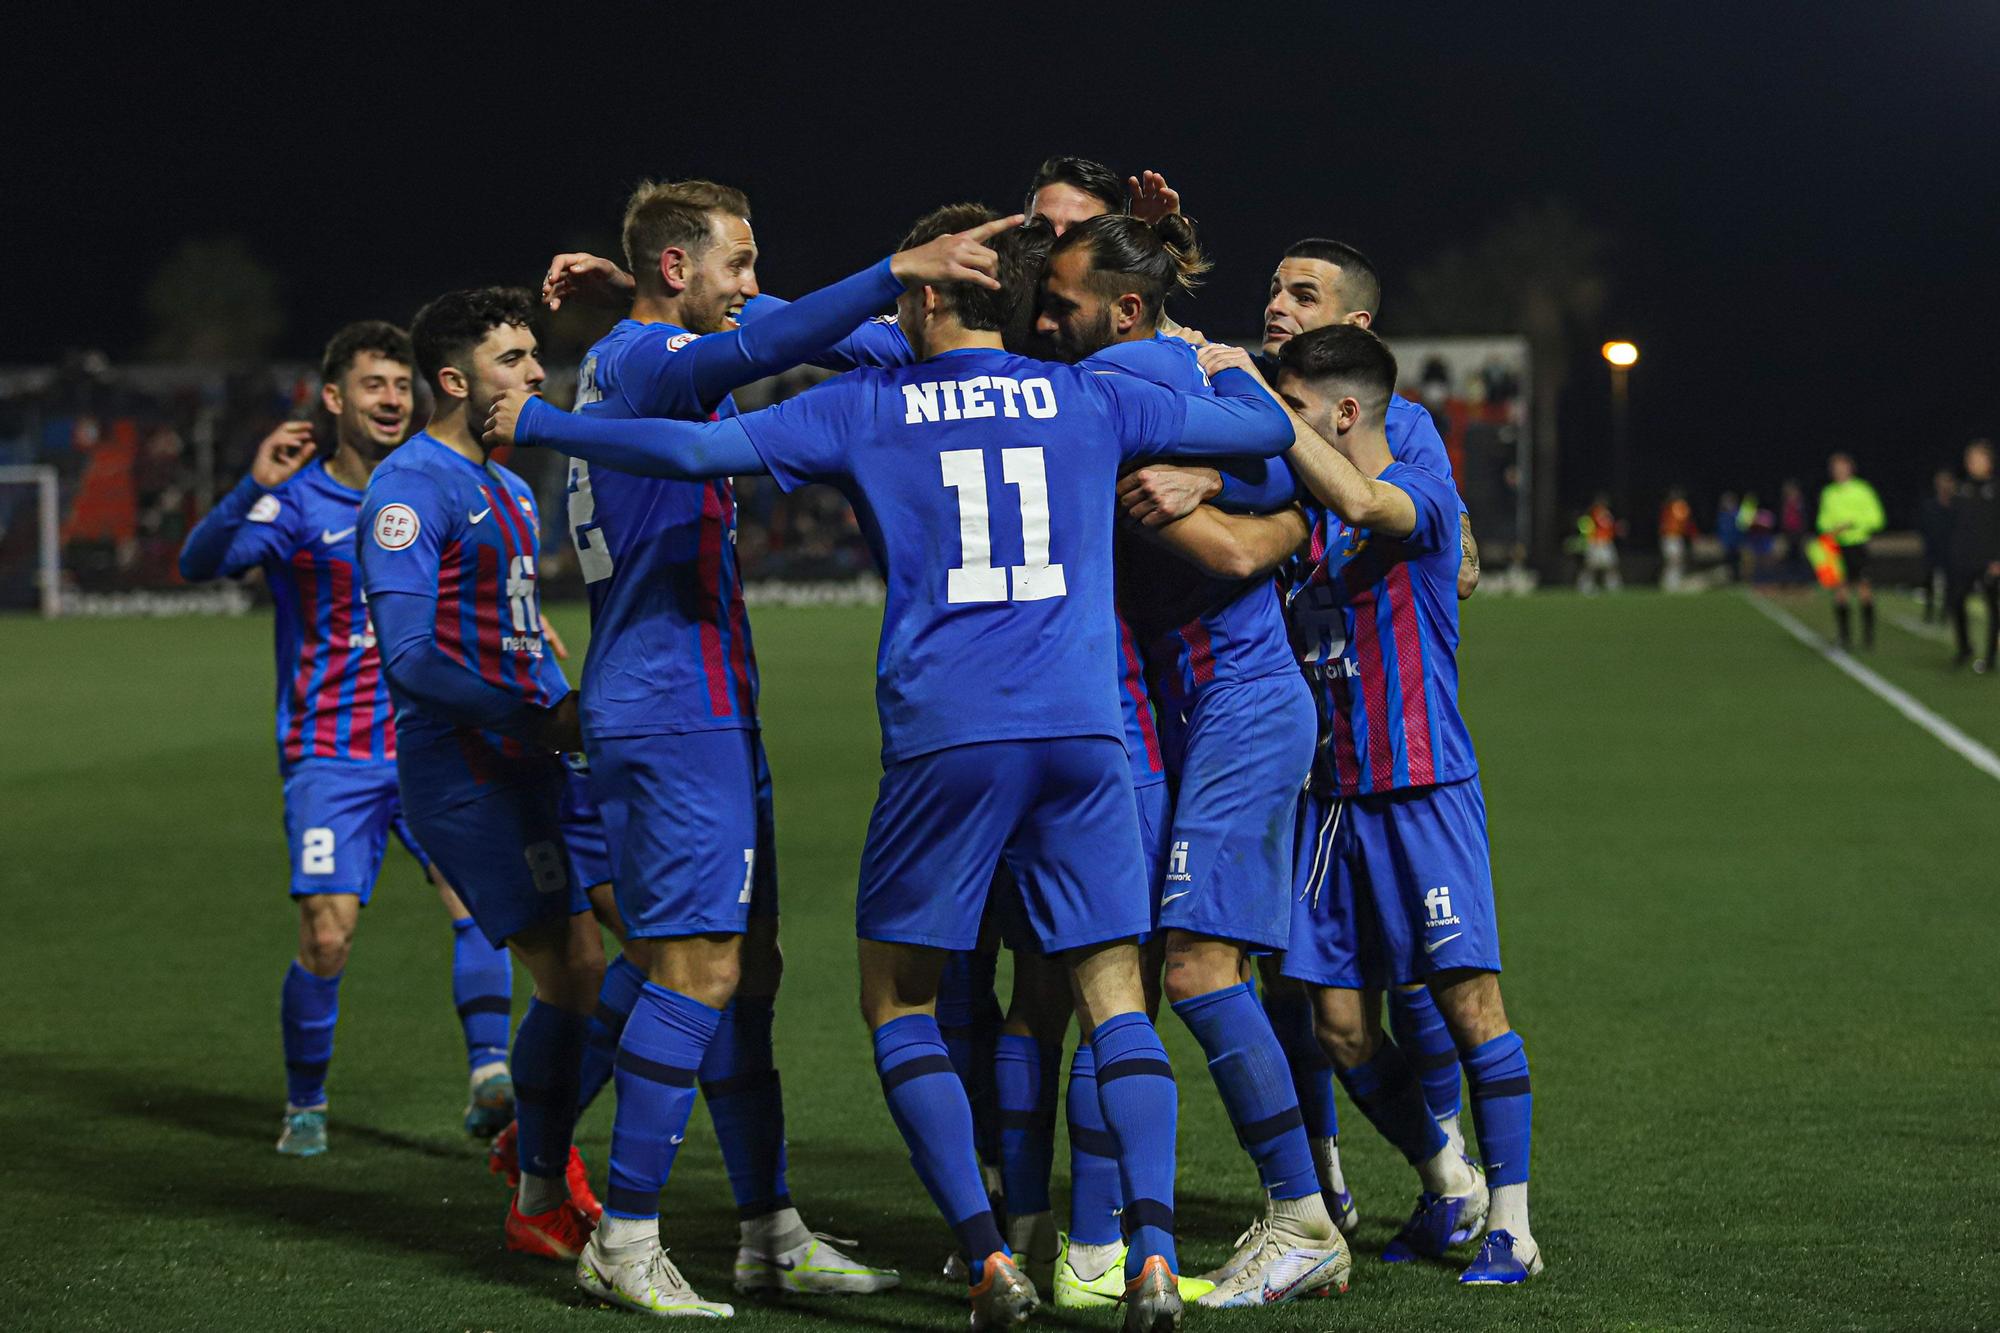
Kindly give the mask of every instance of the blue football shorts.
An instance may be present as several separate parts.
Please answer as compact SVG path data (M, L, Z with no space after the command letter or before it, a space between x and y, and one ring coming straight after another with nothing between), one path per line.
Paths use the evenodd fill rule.
M591 783L603 823L617 904L629 938L669 938L711 934L743 934L751 916L773 917L779 914L770 773L758 731L733 729L592 740L590 749Z
M1167 862L1159 887L1158 926L1272 950L1284 950L1291 930L1290 894L1297 801L1313 758L1317 719L1308 685L1297 672L1211 686L1198 699L1188 722L1179 788L1175 795Z
M589 910L587 897L572 871L564 842L561 808L568 771L556 756L548 755L510 760L481 779L465 778L469 799L449 804L434 790L424 810L411 810L410 823L441 871L466 904L482 933L497 946L528 927ZM434 780L436 764L417 771Z
M1157 917L1158 888L1165 866L1170 828L1171 804L1166 781L1156 779L1134 789L1147 877L1149 902ZM1008 949L1042 952L1013 876L1003 860L993 883L990 907L1004 943ZM1150 929L1140 942L1151 935Z
M1418 983L1437 972L1459 969L1500 971L1501 964L1483 797L1476 776L1453 783L1350 798L1336 805L1313 798L1320 850L1309 860L1301 849L1291 942L1281 971L1313 984L1359 989Z
M1004 863L1018 885L1019 909L1027 937L1047 953L1141 935L1152 926L1146 864L1129 764L1122 742L1105 736L969 743L906 759L885 770L864 846L857 903L858 937L964 951L976 945L997 863Z
M403 818L395 762L359 762L331 759L309 759L293 764L283 776L285 830L290 855L292 895L355 894L364 906L369 902L392 831L427 872L431 863Z
M588 765L578 756L565 756L569 771L566 779L560 813L565 845L577 880L586 890L613 881L612 867L602 816L591 790Z

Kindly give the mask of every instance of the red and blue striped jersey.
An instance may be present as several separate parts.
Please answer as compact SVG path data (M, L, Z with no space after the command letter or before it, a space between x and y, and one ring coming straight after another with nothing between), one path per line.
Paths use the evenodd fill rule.
M283 768L311 758L385 763L396 758L394 711L356 567L355 533L362 494L338 482L316 460L271 492L247 478L190 532L182 554L182 573L200 579L237 575L261 566L275 606L276 734Z
M1168 766L1177 772L1186 724L1202 694L1216 684L1287 674L1296 669L1288 646L1284 619L1270 580L1263 578L1233 582L1208 578L1175 557L1137 542L1119 543L1119 590L1122 604L1143 627L1141 644L1152 700L1158 710L1158 733L1164 738ZM1157 334L1152 338L1108 345L1079 364L1082 369L1140 377L1182 393L1209 396L1213 394L1192 346L1178 338Z
M543 637L537 585L540 530L530 488L514 473L496 463L476 464L425 432L418 433L377 466L359 514L361 574L369 593L410 593L436 597L435 644L444 655L487 684L540 708L554 705L570 690ZM399 734L406 756L440 745L462 754L461 727L406 698L397 697ZM529 749L513 737L489 731L476 733L504 758L527 755Z
M592 738L757 728L758 672L736 554L737 520L733 486L728 478L697 483L638 476L574 460L569 477L569 523L591 603L592 636L584 668L580 708L585 731ZM733 401L725 398L717 414L704 407L692 377L675 365L677 354L697 337L676 325L626 320L593 346L579 370L578 410L584 414L700 420L736 414Z
M1319 506L1307 509L1312 535L1280 575L1293 649L1314 691L1320 714L1319 747L1310 781L1322 795L1357 796L1458 781L1478 771L1471 741L1458 707L1458 640L1459 498L1449 478L1397 461L1379 475L1409 494L1417 511L1416 529L1406 538L1385 538L1352 527Z

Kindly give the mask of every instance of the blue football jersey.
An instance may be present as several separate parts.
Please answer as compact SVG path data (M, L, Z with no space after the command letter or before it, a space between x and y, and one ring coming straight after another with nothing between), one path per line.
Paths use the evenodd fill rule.
M1144 628L1143 646L1152 698L1159 708L1171 766L1175 768L1183 725L1201 695L1214 684L1288 674L1297 669L1288 644L1285 621L1270 578L1228 581L1205 577L1177 557L1147 545L1127 541L1119 546L1121 608ZM1138 376L1180 392L1208 396L1212 391L1190 343L1158 333L1153 338L1111 344L1080 363L1083 369Z
M375 469L359 512L362 585L371 596L400 592L436 596L435 642L440 651L485 682L540 708L555 704L570 690L543 637L536 581L539 550L538 521L529 486L508 469L491 461L479 466L425 432L413 437ZM406 760L419 751L445 748L458 754L460 727L406 698L397 697L399 740ZM528 754L521 742L496 732L478 733L503 757ZM420 793L425 802L449 800L448 793Z
M1307 509L1312 528L1307 545L1281 573L1294 648L1317 697L1321 718L1321 747L1312 780L1325 795L1366 795L1457 781L1478 771L1472 744L1458 706L1457 650L1459 627L1456 581L1460 559L1457 493L1446 476L1397 460L1379 476L1410 494L1418 513L1415 531L1405 538L1385 538L1349 525L1321 507Z
M283 768L308 758L382 762L396 759L394 709L355 564L355 535L362 494L335 480L316 460L268 493L247 480L190 534L187 545L193 550L212 524L234 524L219 561L202 575L234 576L261 566L274 606L276 673L276 730Z
M878 700L885 765L954 745L983 741L1092 735L1121 739L1119 648L1112 593L1113 494L1121 465L1130 458L1179 452L1186 400L1144 380L1021 358L995 349L967 347L907 367L855 371L766 410L738 418L774 478L787 490L813 482L831 483L848 497L888 584L878 661Z
M593 632L583 671L580 707L586 733L593 737L616 737L755 727L759 680L736 554L737 519L733 484L728 478L699 482L642 477L572 459L569 479L568 520L590 599ZM580 368L577 410L588 415L702 420L736 411L727 397L715 411L703 402L680 353L698 336L678 326L626 319L590 349Z
M1384 428L1392 455L1398 460L1449 480L1454 476L1446 447L1429 410L1421 405L1393 394L1385 413Z

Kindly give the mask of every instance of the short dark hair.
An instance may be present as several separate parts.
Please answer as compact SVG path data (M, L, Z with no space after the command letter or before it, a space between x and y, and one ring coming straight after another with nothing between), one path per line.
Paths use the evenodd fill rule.
M1113 213L1124 213L1128 207L1128 196L1124 182L1105 165L1090 159L1074 156L1053 156L1046 159L1031 178L1023 211L1032 214L1035 195L1045 186L1052 184L1065 184L1097 198Z
M996 275L1001 285L998 291L973 283L933 284L933 288L964 327L970 330L1007 331L1021 301L1030 298L1038 285L1039 268L1033 268L1029 248L1016 227L991 238L985 243L997 253ZM918 219L898 247L898 251L914 248L946 235L967 230L999 217L996 211L978 202L946 205Z
M329 341L323 353L320 369L323 383L338 383L352 367L360 352L371 352L406 366L416 365L411 336L398 326L379 320L363 320L351 323L338 330Z
M1197 242L1193 222L1176 212L1151 225L1125 214L1103 215L1072 226L1056 241L1050 257L1075 249L1087 249L1093 289L1110 299L1134 290L1142 299L1146 320L1158 321L1166 298L1171 292L1192 290L1210 267Z
M1357 324L1337 323L1296 335L1282 343L1278 356L1278 375L1292 375L1314 385L1331 382L1353 393L1366 412L1378 416L1384 412L1397 383L1398 369L1394 355L1380 337Z
M445 293L425 305L413 320L411 337L418 366L427 382L436 385L443 368L458 364L491 330L503 326L532 327L539 308L536 297L524 288L491 286Z
M662 251L677 247L695 255L705 250L712 237L711 215L716 213L748 219L752 214L747 196L739 189L701 179L668 182L642 181L628 199L622 225L622 245L629 270L640 280L657 268Z
M1286 249L1283 257L1317 260L1335 266L1341 272L1337 284L1342 301L1348 312L1365 311L1372 317L1379 315L1381 288L1379 275L1373 263L1358 249L1343 242L1324 238L1308 238L1296 242Z

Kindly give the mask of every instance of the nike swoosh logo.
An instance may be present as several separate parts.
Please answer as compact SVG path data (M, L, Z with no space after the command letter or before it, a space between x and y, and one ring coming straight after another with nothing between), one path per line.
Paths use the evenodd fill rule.
M468 513L469 521L473 524L477 524L491 513L490 507L474 513Z
M1444 945L1462 936L1463 932L1461 931L1434 941L1425 941L1424 946L1427 953L1434 953Z
M1193 891L1189 890L1165 896L1160 901L1160 905L1164 906L1178 899L1189 895Z
M323 529L323 543L330 545L353 534L357 530L353 525L348 528L337 532L328 531Z

